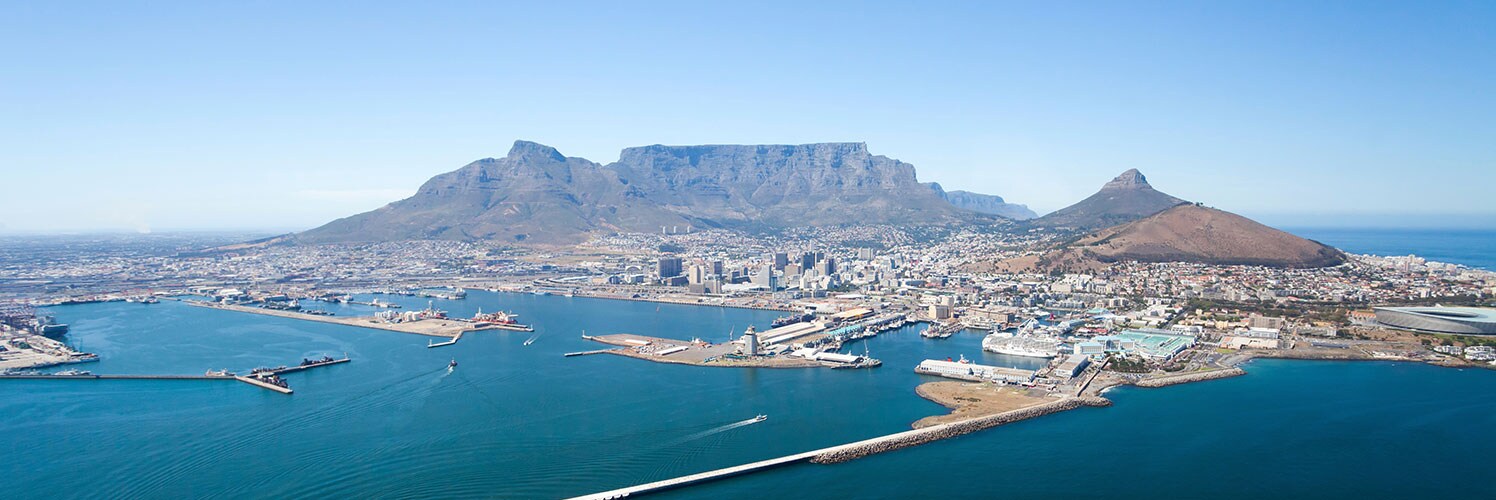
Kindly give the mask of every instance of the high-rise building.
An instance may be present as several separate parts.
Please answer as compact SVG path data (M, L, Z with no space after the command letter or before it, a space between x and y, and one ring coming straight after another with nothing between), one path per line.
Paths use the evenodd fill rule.
M704 266L700 265L692 265L687 274L689 284L700 284L704 282L706 277L706 270Z
M776 252L771 255L774 270L783 270L788 263L788 253Z
M816 258L814 253L810 252L805 252L800 257L800 265L802 269L814 269L816 264Z
M682 266L682 259L678 257L662 257L658 259L657 268L658 277L662 278L667 278L681 275L683 271Z
M752 275L752 284L764 287L771 291L775 289L773 275L773 270L771 265L765 265Z
M798 264L789 264L784 267L783 272L786 277L793 276L801 275L805 270Z
M833 275L836 271L836 267L834 258L826 257L819 260L815 269L822 275Z

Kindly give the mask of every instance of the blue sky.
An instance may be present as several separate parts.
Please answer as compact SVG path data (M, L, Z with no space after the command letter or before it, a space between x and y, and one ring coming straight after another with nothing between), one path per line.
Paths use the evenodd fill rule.
M171 2L12 2L0 7L0 104L0 162L11 189L0 195L0 231L33 231L306 228L408 196L425 179L482 157L502 156L515 139L535 140L598 162L613 162L622 147L651 144L866 142L872 152L914 163L923 181L1002 196L1044 212L1071 204L1126 168L1140 168L1160 190L1277 224L1496 225L1496 2L1107 2L711 3L431 2L427 3Z

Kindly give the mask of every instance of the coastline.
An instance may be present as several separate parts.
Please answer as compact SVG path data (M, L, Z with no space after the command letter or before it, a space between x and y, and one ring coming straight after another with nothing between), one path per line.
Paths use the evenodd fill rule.
M591 290L578 289L573 292L574 297L642 302L710 307L721 307L742 309L789 312L798 311L795 308L771 305L758 305L723 303L709 303L682 297L636 297L606 294ZM524 292L514 291L508 293L526 293Z
M464 333L483 330L487 328L474 328L463 322L454 320L425 320L403 323L385 323L367 316L355 317L322 316L286 311L233 305L213 304L190 300L182 300L181 302L198 307L228 311L254 314L372 329L432 337L447 338L454 338Z

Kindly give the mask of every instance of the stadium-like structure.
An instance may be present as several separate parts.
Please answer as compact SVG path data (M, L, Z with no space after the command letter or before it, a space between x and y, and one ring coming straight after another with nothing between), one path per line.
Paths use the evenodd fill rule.
M1377 321L1380 325L1424 332L1476 335L1496 335L1496 309L1465 307L1436 307L1382 307L1374 308Z

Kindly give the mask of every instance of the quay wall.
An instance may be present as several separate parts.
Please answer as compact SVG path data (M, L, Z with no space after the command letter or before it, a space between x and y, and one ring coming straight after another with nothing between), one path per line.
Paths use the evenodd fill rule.
M1168 376L1141 380L1134 383L1135 386L1149 388L1163 387L1180 384L1239 376L1247 374L1242 368L1230 368L1228 369Z
M1069 410L1085 406L1109 406L1111 401L1098 397L1072 397L1053 402L983 417L909 431L829 449L811 458L810 463L831 464L844 462L883 452L892 451L971 433L1001 425Z

